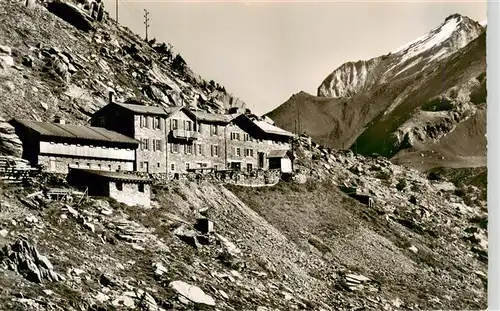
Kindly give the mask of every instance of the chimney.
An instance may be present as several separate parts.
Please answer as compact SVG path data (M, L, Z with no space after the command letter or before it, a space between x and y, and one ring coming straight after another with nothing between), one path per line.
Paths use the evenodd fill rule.
M64 119L60 119L62 118L59 116L55 116L54 119L54 123L61 124L66 124L66 123Z
M112 91L110 91L109 94L109 104L113 103L114 96L114 92Z

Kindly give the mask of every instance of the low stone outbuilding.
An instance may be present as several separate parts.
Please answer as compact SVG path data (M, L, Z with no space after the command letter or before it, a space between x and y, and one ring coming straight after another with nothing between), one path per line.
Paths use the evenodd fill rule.
M112 198L119 202L123 203L130 206L140 206L148 208L151 206L151 186L152 180L135 175L131 173L112 171L105 171L93 170L74 168L70 168L67 180L70 185L78 187L88 187L88 194L91 196L99 196Z
M269 160L269 169L280 169L282 173L291 173L292 171L292 163L289 155L289 151L287 150L273 150L268 153L267 157Z

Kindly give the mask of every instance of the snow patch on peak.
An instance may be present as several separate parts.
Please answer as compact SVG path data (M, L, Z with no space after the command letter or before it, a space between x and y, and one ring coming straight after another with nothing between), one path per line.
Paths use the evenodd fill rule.
M462 16L455 16L446 20L445 23L434 29L429 33L399 48L392 53L394 54L402 52L407 52L402 61L403 62L443 42L450 37L453 33L458 27L462 21Z

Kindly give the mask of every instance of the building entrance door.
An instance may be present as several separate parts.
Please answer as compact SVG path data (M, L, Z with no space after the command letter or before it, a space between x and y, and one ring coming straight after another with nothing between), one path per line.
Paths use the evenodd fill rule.
M260 168L264 168L264 154L263 152L259 152L258 155L258 167Z
M49 169L51 172L55 172L56 170L56 161L54 159L50 159L49 162Z
M231 162L231 169L239 171L241 170L241 163L239 162Z

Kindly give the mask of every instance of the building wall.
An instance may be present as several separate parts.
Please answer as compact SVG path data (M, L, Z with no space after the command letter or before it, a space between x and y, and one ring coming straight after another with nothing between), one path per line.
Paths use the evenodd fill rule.
M135 170L140 172L159 173L165 173L167 169L166 150L165 124L166 120L165 116L149 115L140 115L115 105L109 105L92 116L91 123L94 126L100 126L126 135L142 142L135 152ZM159 118L159 128L154 127L156 118ZM155 146L159 140L159 149Z
M268 169L269 165L266 155L272 150L289 150L291 146L287 143L257 139L253 138L236 124L220 125L198 122L199 126L197 130L198 135L197 139L191 141L171 139L169 135L168 157L169 173L185 173L189 163L189 168L197 168L204 164L207 167L216 167L221 169L230 167L230 163L235 162L240 163L242 170L247 170L249 163L252 169L258 168L258 152L264 153L264 165L263 169ZM171 119L176 118L181 121L189 117L184 114L181 116L177 115L170 116L168 121L171 125ZM217 126L217 135L212 132L211 127ZM214 146L218 146L218 155L214 155ZM239 139L235 136L231 133L239 134ZM177 144L177 150L173 147L172 144ZM239 147L239 156L237 149Z
M280 142L272 140L257 139L256 137L252 137L252 134L247 132L237 125L233 124L228 126L227 130L228 148L228 162L241 162L241 169L246 170L248 164L251 164L253 170L254 169L258 168L258 156L259 152L264 153L264 165L263 169L269 169L269 160L266 158L268 153L273 150L289 150L290 146L289 143ZM237 135L233 135L230 133L235 133L239 134L239 140ZM252 152L247 153L246 149L253 150ZM238 156L237 148L239 148L240 156Z
M75 157L90 158L107 158L117 160L124 160L133 161L135 157L134 150L130 148L114 148L91 145L85 145L61 143L42 141L40 144L40 153L47 155L66 155Z
M107 128L135 138L140 141L147 138L147 150L141 144L135 153L135 170L143 173L147 170L151 173L186 173L187 168L207 167L228 168L230 162L240 162L242 170L246 170L249 163L252 169L258 168L258 152L264 153L264 169L268 169L269 165L266 155L272 150L290 149L290 145L282 142L287 138L267 136L269 137L258 136L251 132L252 127L246 127L241 124L230 124L201 122L191 117L181 110L174 113L166 119L162 118L160 122L160 129L153 128L153 116L147 117L147 127L141 126L141 119L147 116L133 115L133 126L128 123L130 113L118 107L109 106L111 108L100 112L91 119L94 125L98 126L98 117L104 117ZM181 139L173 137L173 120L177 120L177 130L182 131L188 131L187 136L197 135L196 139ZM153 149L153 140L160 140L160 150ZM239 133L240 140L231 140L231 132ZM244 140L245 132L241 126L248 131L249 137L254 136L251 140ZM187 121L192 122L190 131L185 126ZM246 149L251 149L253 154L247 155ZM217 135L212 132L213 127L217 128ZM236 148L240 148L240 155L237 155ZM121 114L120 120L115 116Z
M215 124L197 122L191 118L182 111L179 111L169 116L168 121L169 134L168 139L168 157L169 173L185 173L189 164L189 168L206 167L211 167L224 168L224 126ZM178 139L173 137L172 133L173 125L173 120L177 120L178 128L182 130L186 130L184 121L191 121L195 125L193 129L197 136L197 138L193 140ZM213 133L213 128L217 128L217 133Z
M151 206L150 197L150 185L144 183L144 192L139 192L139 184L131 183L122 183L122 190L117 190L117 182L111 181L109 183L109 196L119 202L126 204L130 206L134 206L139 205L148 208Z
M159 173L165 173L167 169L166 138L165 126L166 118L158 116L153 116L135 115L134 122L134 127L135 139L139 140L141 143L139 147L136 151L136 170L140 172ZM156 128L154 122L154 118L158 118L159 122L159 128ZM157 145L157 141L159 141L159 145ZM147 122L144 124L141 122Z
M82 158L76 157L66 157L47 155L43 155L38 157L38 163L44 165L46 171L58 173L68 174L68 167L71 165L77 167L94 169L111 170L115 171L119 169L123 171L133 171L133 162L131 161L111 160Z

